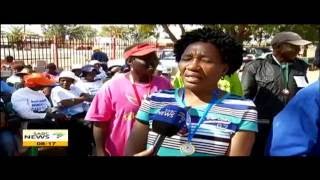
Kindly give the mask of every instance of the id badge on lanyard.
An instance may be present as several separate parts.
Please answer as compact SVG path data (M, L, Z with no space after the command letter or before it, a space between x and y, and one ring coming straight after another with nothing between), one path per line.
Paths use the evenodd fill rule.
M214 93L214 94L211 100L206 108L204 113L195 126L194 130L192 132L192 128L191 117L187 111L187 114L186 123L188 130L188 139L187 143L180 145L180 150L183 155L189 156L195 153L196 149L194 145L192 145L191 141L193 137L196 133L198 129L203 122L206 118L207 115L214 105L215 105L221 102L229 95L228 93L223 96L222 98L218 99L219 95L220 95L219 90L215 90ZM183 104L186 105L184 102L184 93L183 96Z

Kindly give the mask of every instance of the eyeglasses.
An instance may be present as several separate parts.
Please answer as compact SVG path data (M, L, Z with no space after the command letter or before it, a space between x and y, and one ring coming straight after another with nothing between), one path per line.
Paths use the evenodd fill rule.
M146 60L148 61L137 58L135 58L134 60L135 64L137 64L139 66L143 66L145 68L150 69L148 68L153 69L155 69L159 63L159 59L158 58L156 59L157 58Z

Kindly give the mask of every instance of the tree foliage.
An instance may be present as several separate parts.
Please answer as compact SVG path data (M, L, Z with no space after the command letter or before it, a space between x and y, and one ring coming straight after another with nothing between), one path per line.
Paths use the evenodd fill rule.
M60 24L56 24L54 25L43 25L41 26L43 33L45 36L50 38L54 37L54 36L63 41L67 37L65 36L69 36L69 39L77 39L82 40L88 38L92 38L96 36L97 34L97 30L93 29L91 26L85 25L72 25Z

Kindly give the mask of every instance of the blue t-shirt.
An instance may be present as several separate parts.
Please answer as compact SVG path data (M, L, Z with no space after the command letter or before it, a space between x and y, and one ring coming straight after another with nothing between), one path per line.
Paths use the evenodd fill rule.
M211 108L205 119L193 137L191 142L195 147L196 150L193 156L207 156L226 155L229 148L232 136L238 131L248 131L257 132L257 112L254 103L250 100L245 99L241 97L228 94L225 99ZM178 106L185 107L182 101L182 94L184 90L182 87L181 89L161 90L160 92L154 93L151 96L144 100L136 116L137 120L150 126L152 122L150 119L152 115L157 113L161 108L169 104ZM188 138L187 133L188 133L186 128L180 130L178 134L171 137L166 137L158 153L159 156L184 156L180 151L180 146L186 143ZM191 117L191 127L193 131L201 116L204 114L206 107L201 106L192 108L188 111ZM158 134L150 130L148 136L148 146L153 145Z
M7 93L8 93L12 94L14 90L14 88L13 87L8 85L7 83L2 80L1 81L0 92Z
M320 82L319 80L307 87L299 91L294 97L278 115L274 117L273 126L269 138L268 144L266 150L266 155L277 156L320 156L320 138L319 134L320 130L320 88L319 86Z
M107 62L108 60L107 54L103 52L94 52L92 55L91 59L93 60L97 60L101 62Z

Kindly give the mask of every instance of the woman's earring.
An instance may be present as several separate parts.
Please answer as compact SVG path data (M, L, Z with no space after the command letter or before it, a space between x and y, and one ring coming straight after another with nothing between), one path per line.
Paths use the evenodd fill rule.
M220 79L223 80L224 80L224 76L226 75L222 75Z

